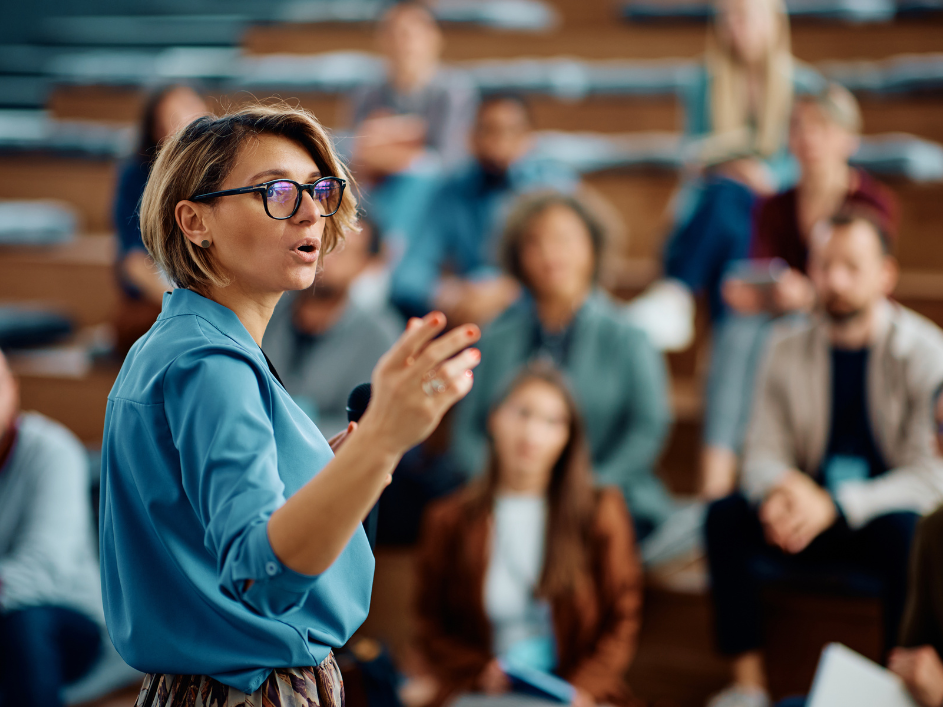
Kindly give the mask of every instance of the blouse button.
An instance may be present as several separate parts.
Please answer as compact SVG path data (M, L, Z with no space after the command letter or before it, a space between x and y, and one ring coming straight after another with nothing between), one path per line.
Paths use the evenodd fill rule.
M269 576L275 576L278 572L278 565L274 562L267 562L265 569Z

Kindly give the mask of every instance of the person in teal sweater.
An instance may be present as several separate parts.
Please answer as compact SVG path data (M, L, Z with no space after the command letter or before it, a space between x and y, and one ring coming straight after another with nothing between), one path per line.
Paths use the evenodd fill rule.
M455 463L469 478L485 469L487 413L519 370L534 359L548 358L568 375L586 423L596 483L619 486L631 511L640 539L658 527L674 510L674 502L653 469L663 447L671 422L666 366L662 355L651 345L645 333L628 323L619 306L595 285L605 239L602 227L578 200L552 191L525 196L516 206L506 225L503 247L505 268L522 284L525 293L485 330L480 343L481 359L472 392L457 408L451 450Z

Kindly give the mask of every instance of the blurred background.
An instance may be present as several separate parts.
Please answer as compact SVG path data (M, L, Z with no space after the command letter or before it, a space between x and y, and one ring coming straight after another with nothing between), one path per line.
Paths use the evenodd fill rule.
M629 301L658 281L663 272L663 249L676 217L678 187L691 176L691 119L686 97L701 65L712 9L704 0L428 0L441 31L438 39L377 27L391 3L379 0L141 0L22 3L0 23L0 344L20 385L23 409L39 411L71 429L94 456L101 441L106 398L120 365L123 342L154 314L143 303L148 283L136 278L117 221L121 165L203 108L219 113L259 98L279 97L310 111L330 130L364 186L364 210L376 232L368 246L370 265L356 264L362 300L389 299L389 279L412 238L410 220L380 187L407 162L416 174L416 150L431 149L442 166L465 156L478 98L454 112L439 145L429 136L430 124L383 123L397 113L369 91L391 71L390 61L442 62L459 94L523 97L533 131L533 152L574 174L615 237L603 265L602 285L619 300ZM902 273L895 298L943 326L943 3L939 0L788 0L793 55L820 75L850 89L860 106L864 137L852 161L867 168L897 194L900 215L897 255ZM644 622L629 682L640 696L659 705L696 705L725 684L727 667L712 649L710 614L704 581L646 582ZM771 605L770 630L790 633L772 649L790 655L789 669L770 678L778 695L807 689L823 634L836 635L865 654L880 657L877 606L867 599L828 601L785 595ZM671 491L682 496L698 492L703 409L702 392L712 326L708 300L699 294L692 334L666 346L674 423L656 470ZM406 541L380 546L372 612L361 633L382 642L402 665L410 662L413 547ZM153 97L175 85L176 103L155 113ZM133 689L109 698L93 695L99 704L129 704ZM415 313L408 298L393 302L403 315ZM493 313L479 312L470 317L486 322Z

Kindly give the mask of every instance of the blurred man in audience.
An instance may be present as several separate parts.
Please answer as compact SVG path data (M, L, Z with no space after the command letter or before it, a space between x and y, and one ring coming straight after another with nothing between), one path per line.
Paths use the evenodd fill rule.
M433 309L442 310L454 323L471 322L484 324L509 305L520 294L517 284L499 272L497 257L500 235L508 209L514 198L525 192L543 188L572 192L578 184L578 176L562 164L533 156L533 120L527 104L520 96L497 95L485 99L480 106L472 138L474 160L449 176L436 194L423 224L393 275L392 299L402 312L410 316L421 316Z
M96 557L88 469L88 457L79 441L64 427L36 413L20 413L17 384L0 353L0 703L5 707L54 707L62 704L60 688L86 675L101 653L105 636L98 562Z
M889 668L900 676L920 707L940 707L943 703L943 603L943 509L939 509L921 521L914 540L911 561L910 585L907 605L902 623L900 647L892 651L889 658ZM934 407L938 451L943 455L943 385L935 392Z
M442 33L429 9L420 2L400 2L392 5L383 16L378 27L378 46L387 61L387 74L382 81L358 91L353 97L352 124L355 136L352 158L353 167L367 196L366 205L371 216L398 248L410 239L418 219L423 215L438 174L457 165L467 157L468 139L477 103L477 90L469 79L460 72L443 68L440 62L443 46Z
M596 280L603 254L605 234L598 220L575 197L551 192L524 196L508 219L503 246L505 267L526 292L485 330L479 344L482 357L471 393L458 405L451 450L456 463L470 479L485 469L488 444L488 413L506 389L510 377L530 360L549 359L568 375L584 417L596 484L614 485L622 491L635 523L637 536L642 539L663 523L674 510L672 498L653 471L672 421L665 361L643 332L626 322L619 307L597 286Z
M762 284L750 284L733 273L725 280L724 297L732 313L715 327L706 399L705 446L702 458L703 491L708 498L719 498L732 492L736 484L737 462L749 416L756 367L773 321L783 316L809 313L814 303L814 290L807 273L809 243L814 226L837 212L843 205L868 207L891 237L896 236L898 221L897 201L892 192L865 172L849 166L848 161L858 149L861 126L860 110L852 94L837 84L830 84L822 92L797 97L790 128L790 148L801 169L798 185L766 200L759 206L754 222L750 258L755 277L764 271L771 277Z
M170 289L170 284L154 264L146 250L141 237L138 208L154 159L163 140L209 110L203 100L190 86L172 85L157 89L148 99L142 116L138 151L121 168L113 210L114 225L117 231L117 257L116 270L122 296L115 322L117 351L123 356L137 339L147 331L160 313L163 293Z
M402 324L397 315L389 310L367 310L350 299L349 288L376 254L378 246L377 230L368 222L362 222L362 230L348 232L344 243L324 258L323 269L313 287L303 291L288 293L282 297L265 332L263 348L282 378L288 391L315 422L327 439L347 427L346 406L348 395L355 386L370 380L371 373L382 354L389 349L402 330Z
M758 389L744 451L742 491L712 504L707 515L706 536L719 648L733 657L734 684L713 700L714 707L741 707L769 705L762 659L760 580L754 572L758 561L778 575L805 576L855 567L881 579L886 641L893 646L904 605L907 557L917 519L943 501L943 467L934 447L930 398L943 377L943 333L931 322L887 299L897 281L897 265L889 253L890 239L868 210L845 210L832 218L814 233L809 270L821 313L798 325L785 326L775 333L758 380Z

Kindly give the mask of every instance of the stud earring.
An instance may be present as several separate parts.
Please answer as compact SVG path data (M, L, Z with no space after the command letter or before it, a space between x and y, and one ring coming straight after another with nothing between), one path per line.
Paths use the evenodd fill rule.
M201 247L205 249L209 248L211 244L209 240L205 239L200 243Z

